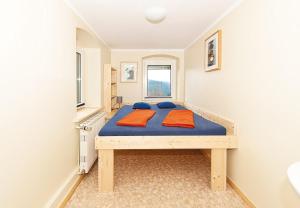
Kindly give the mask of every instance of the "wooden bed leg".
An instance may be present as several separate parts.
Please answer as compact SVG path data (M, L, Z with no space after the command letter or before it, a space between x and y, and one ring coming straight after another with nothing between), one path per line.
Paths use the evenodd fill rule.
M114 178L114 151L113 149L109 150L100 150L102 149L98 150L98 181L99 191L102 192L113 192L113 188L114 184L113 180Z
M227 149L211 149L211 189L214 191L225 191L226 189L226 170L227 164L226 166L227 160Z

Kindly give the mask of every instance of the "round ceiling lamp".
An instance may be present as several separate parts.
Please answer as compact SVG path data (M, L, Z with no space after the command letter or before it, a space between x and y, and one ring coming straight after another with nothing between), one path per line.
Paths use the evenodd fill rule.
M165 19L166 15L166 9L159 7L154 7L147 9L145 12L145 18L150 22L156 24L161 22Z

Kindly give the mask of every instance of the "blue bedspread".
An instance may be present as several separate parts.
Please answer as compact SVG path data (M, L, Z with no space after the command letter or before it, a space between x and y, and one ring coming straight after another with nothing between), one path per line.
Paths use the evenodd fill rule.
M126 105L119 110L113 118L110 119L100 131L98 135L101 136L136 136L169 135L226 135L226 129L220 125L205 119L196 114L194 116L195 128L191 129L190 128L168 127L162 126L162 122L168 113L171 109L160 109L155 105L151 105L151 109L156 111L156 113L148 122L146 127L135 127L117 126L116 122L133 110L131 105ZM177 105L177 109L185 109L183 106Z

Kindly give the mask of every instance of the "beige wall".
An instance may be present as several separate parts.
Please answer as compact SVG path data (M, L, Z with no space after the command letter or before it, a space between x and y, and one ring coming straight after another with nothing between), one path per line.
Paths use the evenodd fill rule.
M103 106L103 88L102 90L104 64L110 63L110 49L104 45L104 43L100 41L96 36L85 30L81 28L77 28L76 33L76 45L77 49L83 49L85 58L84 65L84 72L85 98L85 103L87 107L98 107ZM99 60L96 60L95 54L99 52L96 50L99 50L100 55ZM96 66L99 61L100 67ZM98 72L97 67L99 70Z
M5 2L5 7L0 14L2 32L1 36L1 73L0 92L1 96L0 121L1 134L0 139L1 174L0 179L0 207L14 208L21 207L39 208L44 206L53 195L72 173L77 170L78 146L79 141L77 133L72 122L76 112L75 60L76 40L76 27L88 29L61 0L33 0L29 1L13 0ZM108 60L109 60L109 53L105 52Z
M98 48L84 48L83 50L82 48L84 60L83 72L84 72L83 78L84 90L84 97L85 107L102 107L102 84L103 86L102 79L102 72L103 68L101 62L101 50Z
M240 144L238 150L230 151L229 157L228 174L251 200L260 208L300 208L300 199L290 185L286 175L287 168L292 163L300 160L300 130L299 126L300 108L300 70L299 54L300 42L300 15L299 11L300 3L296 0L281 1L277 0L245 0L239 7L223 19L199 40L185 51L186 101L191 104L221 115L235 121L237 125ZM217 29L223 29L223 63L222 70L208 73L203 70L204 60L204 39Z
M83 97L84 101L86 107L102 107L102 100L101 96L102 94L102 72L103 68L101 63L102 59L101 52L101 44L97 38L93 36L83 29L77 28L76 33L76 43L77 51L81 53L82 69L82 79L84 88L83 91L84 93Z
M91 32L89 32L81 28L79 28L78 30L77 28L76 44L77 48L100 48L101 50L101 59L103 64L107 64L110 63L111 54L110 49Z
M178 58L177 69L177 100L184 101L184 52L180 50L160 50L162 51L156 50L155 51L149 50L112 50L111 59L112 67L116 68L119 72L120 68L120 62L138 62L138 70L137 74L138 78L136 83L120 83L120 73L118 73L118 95L123 96L124 102L132 102L141 101L143 98L143 64L142 59L145 57L150 57L154 56L158 58L163 57L173 56Z

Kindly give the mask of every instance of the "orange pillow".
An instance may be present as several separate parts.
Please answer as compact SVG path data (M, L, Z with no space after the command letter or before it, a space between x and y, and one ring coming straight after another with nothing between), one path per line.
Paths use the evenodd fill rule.
M163 126L172 127L178 127L189 128L193 128L195 127L194 122L194 115L192 111L188 110L171 110L165 118L162 124Z
M141 127L146 127L148 120L149 120L153 117L156 112L154 110L142 109L138 109L133 111L118 121L117 122L116 124L119 126L124 126Z

